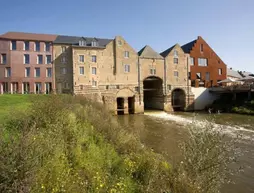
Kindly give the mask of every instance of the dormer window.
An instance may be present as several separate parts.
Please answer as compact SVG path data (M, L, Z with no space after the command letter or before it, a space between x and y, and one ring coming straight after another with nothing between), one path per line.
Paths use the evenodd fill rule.
M96 41L92 41L91 44L92 47L97 47L98 46L98 42Z
M79 46L86 46L86 41L82 40L79 41Z

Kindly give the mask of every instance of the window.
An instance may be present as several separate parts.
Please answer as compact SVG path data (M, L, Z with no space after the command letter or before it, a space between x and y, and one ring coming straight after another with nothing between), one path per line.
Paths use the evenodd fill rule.
M66 58L67 57L63 56L61 58L61 63L66 63Z
M178 64L178 58L174 58L174 64Z
M46 64L51 64L52 62L51 55L46 55Z
M47 68L46 71L46 77L52 77L52 68Z
M150 73L151 75L155 75L156 73L156 68L152 66L150 68Z
M92 67L92 74L96 75L97 73L97 68L96 67Z
M188 72L188 79L191 80L191 72Z
M45 51L48 52L50 51L50 43L49 42L45 42Z
M79 61L83 63L84 63L84 55L79 55Z
M127 72L125 73L130 72L130 65L129 64L125 64L124 67L124 72Z
M201 66L208 66L207 61L207 59L205 58L198 58L198 65Z
M125 51L124 54L124 56L125 58L129 58L129 51Z
M192 57L190 57L190 65L194 65L194 58Z
M66 51L66 46L62 46L61 49L62 49L62 53L65 53Z
M24 44L24 49L25 51L29 51L29 41L25 41Z
M16 50L17 48L17 42L13 40L12 42L11 40L11 50Z
M92 62L96 62L95 63L97 62L97 58L94 54L92 57Z
M40 50L40 42L35 42L35 51L39 52Z
M2 83L3 87L3 93L8 93L9 89L9 87L8 82L4 82Z
M84 67L79 67L79 73L80 75L84 75Z
M118 40L118 45L121 46L122 45L122 41L120 40Z
M37 58L37 64L42 64L43 62L43 56L42 55L38 55Z
M93 78L92 81L92 86L95 87L97 86L97 80L96 82Z
M5 68L5 77L11 77L11 69L12 68L9 67Z
M25 77L30 77L30 67L26 67L25 70Z
M86 42L84 40L80 40L79 42L79 46L86 46Z
M35 83L35 94L40 94L42 92L42 88L41 83Z
M178 75L178 71L174 71L174 76L177 77L178 77L179 73Z
M177 58L178 58L178 51L176 50L174 50L174 57Z
M61 69L61 74L66 74L67 73L67 69L64 67L62 68Z
M24 54L24 64L29 64L30 62L30 58L29 54Z
M222 75L222 69L221 68L219 69L218 70L219 75Z
M5 54L1 54L1 64L6 64L7 62L7 55Z
M196 73L196 77L197 79L201 79L201 73Z
M29 82L24 82L23 85L23 92L21 93L25 94L29 94L30 92L30 86Z
M200 47L200 52L203 52L203 44L201 44Z
M40 68L35 68L34 73L35 78L36 77L40 77Z
M206 72L205 80L208 81L210 80L210 72Z
M46 94L50 94L52 91L52 83L50 82L46 82L45 85L45 90Z
M91 45L93 46L91 47L97 47L98 45L99 44L95 41L92 41Z

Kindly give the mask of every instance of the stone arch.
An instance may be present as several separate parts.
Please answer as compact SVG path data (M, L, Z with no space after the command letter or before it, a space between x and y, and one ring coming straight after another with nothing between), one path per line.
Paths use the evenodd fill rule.
M175 112L176 111L184 111L184 110L186 106L186 93L184 89L180 88L176 88L172 90L171 95L171 100L172 106Z
M118 115L125 114L134 114L135 110L135 94L131 89L127 88L124 88L120 90L116 93L116 97L117 113Z
M164 109L164 105L163 88L163 82L162 78L155 76L149 76L144 79L143 80L143 85L144 103L144 108L147 109L153 109L162 110Z
M124 97L122 98L127 97L133 97L135 94L131 89L127 88L122 88L124 89L120 89L116 94L117 99L119 97Z

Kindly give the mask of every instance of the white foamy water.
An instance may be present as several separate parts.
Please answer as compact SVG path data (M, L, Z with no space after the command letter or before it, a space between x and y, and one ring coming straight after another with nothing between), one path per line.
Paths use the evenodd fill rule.
M146 112L145 115L157 118L175 122L184 126L190 124L194 123L200 127L204 127L208 124L208 120L198 120L194 118L196 117L188 118L177 115L169 114L165 112ZM254 141L254 130L250 130L240 126L222 125L214 123L213 122L214 129L219 129L223 132L231 136L235 137L240 134L240 136L241 134L243 139Z

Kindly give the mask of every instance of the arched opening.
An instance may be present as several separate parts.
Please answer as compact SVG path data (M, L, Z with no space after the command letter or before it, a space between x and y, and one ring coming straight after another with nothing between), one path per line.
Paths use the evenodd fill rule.
M176 111L183 111L185 109L186 103L186 96L184 90L180 89L174 89L172 92L172 106L175 112Z
M143 84L144 102L144 106L145 110L151 109L162 110L164 109L164 105L163 90L162 83L163 83L162 79L161 79L157 77L149 77L145 79L144 78Z
M121 97L117 98L117 114L120 115L124 115L124 98L119 98Z

